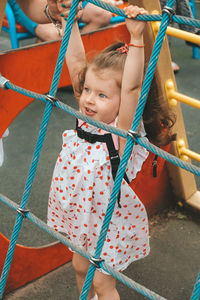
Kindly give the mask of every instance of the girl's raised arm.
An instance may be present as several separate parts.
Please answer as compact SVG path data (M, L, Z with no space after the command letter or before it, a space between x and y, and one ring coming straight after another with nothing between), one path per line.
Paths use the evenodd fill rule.
M80 17L80 7L78 7L78 8L74 24L73 25L71 34L66 55L66 61L73 87L75 95L76 97L77 86L78 88L79 82L79 76L80 72L84 69L87 63L86 58L85 51L79 29L78 24L76 19ZM69 1L65 1L65 7L64 9L62 5L59 9L64 17L67 17L69 12L70 6ZM64 31L66 24L66 22L63 17L62 21L62 25Z
M130 130L140 95L143 80L144 70L144 50L143 31L145 26L145 22L128 19L126 19L126 25L128 30L130 34L130 43L128 47L129 48L126 60L122 79L121 98L121 102L119 112L118 127L125 130ZM129 18L133 18L140 14L146 14L147 12L142 8L135 6L130 6L125 9L126 14ZM124 138L120 138L120 154L123 153L126 141Z

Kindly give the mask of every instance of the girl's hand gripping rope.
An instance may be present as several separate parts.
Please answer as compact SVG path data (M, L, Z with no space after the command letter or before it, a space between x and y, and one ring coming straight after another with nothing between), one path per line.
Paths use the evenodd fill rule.
M138 8L140 7L130 5L130 6L124 8L124 11L126 15L128 18L126 18L126 25L131 37L132 40L132 38L136 41L143 39L143 33L146 23L146 22L135 20L131 19L136 17L141 14L143 15L149 13L143 8Z

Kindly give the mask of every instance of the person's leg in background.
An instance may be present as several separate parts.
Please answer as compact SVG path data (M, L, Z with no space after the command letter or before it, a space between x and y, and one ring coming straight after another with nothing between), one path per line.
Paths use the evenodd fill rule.
M84 33L96 30L102 27L109 25L112 15L112 13L85 1L84 0L82 4L83 10L83 14L80 21L86 24L81 31L83 33Z
M189 0L177 0L176 7L176 14L179 15L191 18L193 18L193 14L189 3ZM195 27L183 24L179 24L180 29L183 30L196 34L200 35L200 29L199 29ZM200 44L196 44L191 42L186 41L186 44L193 47L195 46L200 47Z
M38 24L29 19L24 13L16 2L15 0L8 0L8 2L12 8L17 22L23 26L30 32L37 37L39 41L43 41L56 40L60 38L60 34L58 29L56 28L54 24L48 23L50 24Z

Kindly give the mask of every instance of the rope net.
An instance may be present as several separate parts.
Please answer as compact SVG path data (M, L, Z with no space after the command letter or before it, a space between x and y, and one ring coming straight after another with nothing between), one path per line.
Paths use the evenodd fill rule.
M86 300L93 279L96 268L101 268L129 287L135 290L150 299L166 299L135 282L126 276L108 266L100 257L104 242L112 216L117 198L126 168L128 160L134 144L137 143L154 153L174 164L194 174L200 176L200 168L183 161L148 142L143 138L132 134L137 128L141 119L156 66L168 24L171 19L175 22L181 24L186 24L200 28L200 21L194 19L186 18L174 15L172 9L175 0L169 0L163 11L163 15L140 15L135 19L143 21L161 21L160 27L153 49L149 64L144 81L139 102L131 128L128 132L94 120L86 116L65 104L55 97L60 76L75 16L79 2L79 0L73 0L69 14L53 78L49 95L46 96L29 91L15 85L1 75L0 78L0 87L6 89L11 89L22 94L41 101L46 102L46 105L36 146L34 152L31 165L26 182L20 206L19 207L12 201L0 194L0 201L6 204L17 212L17 216L9 246L3 270L1 275L0 288L0 298L2 299L8 275L16 244L23 220L26 218L57 239L90 261L90 265L80 297L81 300ZM118 135L127 139L125 149L121 159L111 196L98 240L94 256L71 243L61 234L52 229L26 209L38 163L52 110L55 106L80 119L90 124L110 132ZM112 5L98 0L88 0L89 2L114 13L119 16L126 17L123 10ZM199 298L200 293L199 276L198 276L191 299L194 300Z

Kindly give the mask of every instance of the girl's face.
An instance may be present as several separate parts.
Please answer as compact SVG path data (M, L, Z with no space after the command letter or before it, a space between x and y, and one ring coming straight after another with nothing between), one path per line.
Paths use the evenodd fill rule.
M108 69L102 70L97 71L92 68L90 65L86 73L84 85L82 93L80 97L79 104L81 112L86 115L89 116L98 121L101 121L108 124L115 120L116 116L118 115L120 103L121 94L121 90L117 82L121 82L120 81L122 74L118 74L113 71Z

